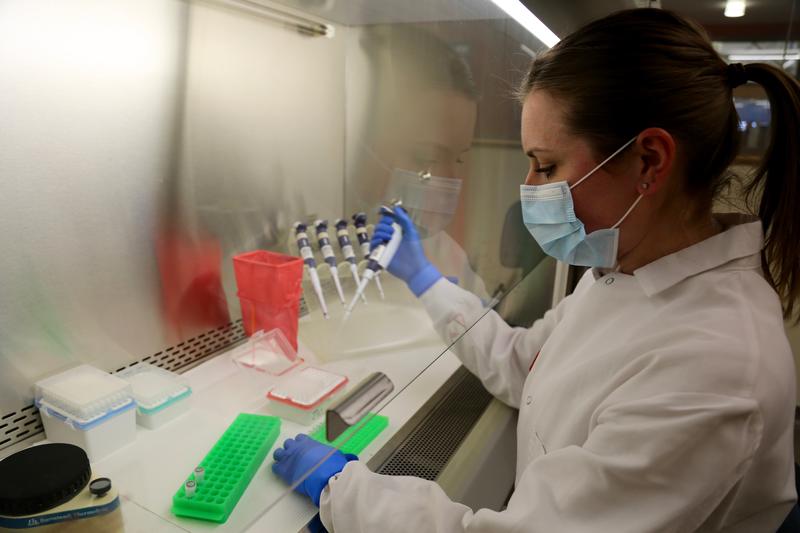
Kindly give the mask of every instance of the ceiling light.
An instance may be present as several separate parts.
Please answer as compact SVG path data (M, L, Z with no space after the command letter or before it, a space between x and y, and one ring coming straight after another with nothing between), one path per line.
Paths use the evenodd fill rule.
M744 16L746 7L745 0L727 0L725 7L724 13L725 17L735 18Z
M721 52L724 55L748 56L749 55L757 56L770 55L780 55L787 54L791 55L800 53L800 49L794 48L784 50L783 48L740 48L736 49L731 49Z
M800 53L786 54L779 53L775 54L733 54L728 56L729 61L781 61L800 60Z
M553 32L539 19L518 0L491 0L491 1L548 47L552 47L561 39Z

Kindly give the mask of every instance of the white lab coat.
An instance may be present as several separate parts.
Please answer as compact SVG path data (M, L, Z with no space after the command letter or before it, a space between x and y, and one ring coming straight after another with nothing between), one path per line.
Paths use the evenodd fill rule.
M445 231L441 231L421 241L427 258L446 277L454 277L457 281L457 285L484 300L488 300L489 296L484 283L480 276L472 269L466 253L454 239Z
M793 359L784 331L778 298L761 276L759 251L764 243L758 221L729 226L724 232L637 270L633 275L588 271L574 292L529 329L511 328L492 311L451 348L500 400L519 409L516 488L505 511L473 510L450 500L435 483L416 478L383 476L370 472L363 463L352 462L330 482L322 497L321 519L329 530L336 533L451 532L608 532L621 533L714 531L737 532L775 532L795 501L792 445L795 381ZM483 312L478 298L442 279L421 297L436 327L446 340L453 341Z

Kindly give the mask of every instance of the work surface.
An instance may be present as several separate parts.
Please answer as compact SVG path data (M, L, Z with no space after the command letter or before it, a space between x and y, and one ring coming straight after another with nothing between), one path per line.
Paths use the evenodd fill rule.
M308 500L293 493L287 493L287 486L271 472L272 451L260 467L226 523L218 524L176 517L170 511L172 496L229 425L239 413L269 414L265 394L277 377L237 367L226 352L182 374L193 389L190 412L155 430L138 427L136 441L93 465L94 476L109 476L120 491L125 531L251 531L298 532L318 511ZM304 327L302 321L300 355L310 364L349 376L351 387L373 371L383 371L396 385L395 393L404 388L380 413L389 417L389 426L360 456L367 461L416 412L460 365L449 352L436 359L445 347L434 335L425 335L425 342L415 342L404 347L401 343L355 357L325 361L317 357L302 343ZM313 429L283 420L277 446L285 439ZM380 316L382 305L371 305L373 315ZM424 313L422 309L404 307L403 312ZM431 365L417 380L413 379L432 361ZM361 327L369 327L364 318Z

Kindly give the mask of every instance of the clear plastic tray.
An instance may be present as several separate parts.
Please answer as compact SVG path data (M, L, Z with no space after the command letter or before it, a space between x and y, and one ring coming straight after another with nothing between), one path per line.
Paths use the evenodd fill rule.
M147 363L140 363L121 371L116 375L131 384L133 396L141 412L150 413L160 410L177 401L185 398L191 394L191 388L176 374Z
M343 387L348 381L347 377L329 372L315 367L306 367L289 376L270 391L267 396L270 400L286 404L298 409L309 410L320 404Z
M303 362L303 359L298 357L296 352L292 347L280 329L274 329L268 332L258 331L244 344L236 349L231 356L233 361L239 366L245 368L263 372L274 375L282 375Z
M82 365L35 383L36 405L42 405L62 416L79 424L84 424L94 421L133 403L131 384L126 381L89 365Z

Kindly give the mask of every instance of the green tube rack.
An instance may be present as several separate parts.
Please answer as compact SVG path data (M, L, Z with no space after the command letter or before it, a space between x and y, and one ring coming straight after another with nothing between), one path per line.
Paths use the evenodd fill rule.
M388 425L389 421L387 417L380 415L369 413L366 422L360 422L349 428L332 442L326 440L326 428L324 422L309 434L311 438L317 441L337 448L343 453L357 455L379 435Z
M178 516L194 518L221 523L226 521L258 469L280 434L280 419L276 417L250 414L239 414L208 453L199 465L205 470L201 481L197 482L193 472L186 480L196 481L196 489L192 497L186 495L183 484L174 495L172 502L172 513Z

